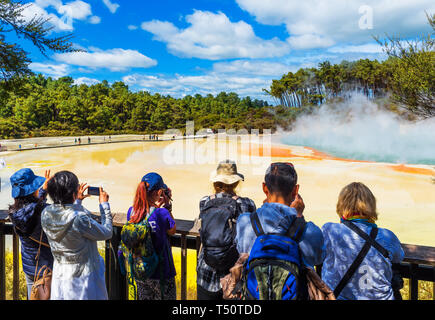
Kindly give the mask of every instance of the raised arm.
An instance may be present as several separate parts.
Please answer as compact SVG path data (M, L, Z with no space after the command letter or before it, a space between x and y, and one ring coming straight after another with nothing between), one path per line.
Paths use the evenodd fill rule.
M300 249L302 254L303 261L306 265L311 267L322 264L324 259L325 253L324 238L321 229L311 222L307 222L307 224L305 232L301 239L300 245Z
M108 204L109 195L100 188L100 204L99 206L101 218L101 222L99 223L92 218L89 214L85 212L79 215L76 219L76 226L80 233L85 237L91 240L98 241L102 241L109 240L112 236L112 217L109 202Z

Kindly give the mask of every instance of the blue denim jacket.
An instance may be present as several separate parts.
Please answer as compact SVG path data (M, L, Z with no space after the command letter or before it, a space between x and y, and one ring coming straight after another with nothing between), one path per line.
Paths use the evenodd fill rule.
M278 203L266 203L256 211L265 233L272 233L285 234L288 230L292 222L296 217L297 213L295 209ZM318 265L323 262L325 249L323 235L321 229L311 222L307 222L307 226L299 244L303 263L307 266L313 267L314 265ZM239 253L249 253L256 239L256 235L252 227L250 220L250 213L245 213L239 216L237 223L237 233L236 240Z
M389 259L384 258L376 249L372 247L355 273L343 290L337 299L342 300L390 300L394 299L394 295L391 282L393 276L392 267L392 263L400 263L404 257L404 252L398 239L392 231L380 227L375 240L389 252ZM329 287L334 290L357 256L365 242L359 235L343 224L339 223L326 223L322 228L325 239L326 254L322 270L322 278ZM366 233L369 234L374 225L360 221L354 221L359 228Z

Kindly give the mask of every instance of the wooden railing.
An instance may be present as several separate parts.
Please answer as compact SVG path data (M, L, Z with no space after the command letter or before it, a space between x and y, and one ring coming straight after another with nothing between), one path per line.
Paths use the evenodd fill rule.
M405 258L400 267L400 271L403 278L409 279L409 296L411 300L419 300L418 281L427 281L435 283L435 247L430 247L406 244L402 244L405 254ZM120 234L121 228L125 221L125 214L114 214L113 233L112 240L106 241L105 250L106 274L106 282L109 298L112 300L128 300L128 289L126 277L121 274L117 258L117 251L120 240ZM5 239L7 235L12 237L13 267L13 291L12 296L14 300L18 300L19 276L19 240L7 218L7 213L4 211L0 211L0 300L5 300L6 294L5 255L6 251L5 244ZM176 235L171 237L171 246L181 248L181 300L186 300L187 296L187 250L191 249L199 251L200 243L198 229L194 221L184 220L176 220L177 228ZM434 287L433 296L435 300L435 285Z

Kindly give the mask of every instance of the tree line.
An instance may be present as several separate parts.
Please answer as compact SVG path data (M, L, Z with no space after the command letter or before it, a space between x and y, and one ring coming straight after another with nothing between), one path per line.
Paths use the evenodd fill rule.
M13 90L0 86L0 136L4 138L38 136L131 133L150 133L163 132L168 129L185 129L186 121L195 121L195 128L231 129L274 128L277 124L273 108L265 101L248 97L242 98L235 93L222 92L214 96L210 94L203 96L198 94L177 99L170 96L164 96L158 93L152 94L146 91L132 92L127 85L120 81L110 84L106 81L92 85L76 85L71 77L63 77L58 79L37 75L22 79L20 86Z

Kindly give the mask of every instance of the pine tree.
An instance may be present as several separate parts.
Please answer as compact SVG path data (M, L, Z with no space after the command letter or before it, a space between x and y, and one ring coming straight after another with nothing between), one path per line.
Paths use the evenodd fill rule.
M20 0L0 0L0 83L6 82L32 74L29 65L32 62L28 55L19 44L6 42L7 34L15 33L19 38L23 38L33 43L45 57L48 51L60 52L61 53L82 51L73 47L72 38L72 34L68 34L60 37L51 37L50 34L54 27L49 24L49 19L42 16L35 16L30 20L26 20L23 16L23 11L32 4L25 4Z

